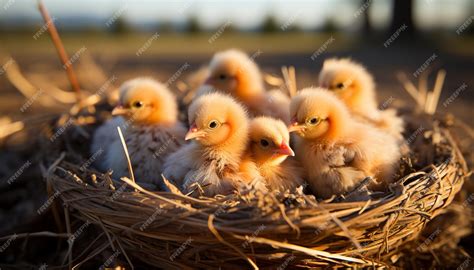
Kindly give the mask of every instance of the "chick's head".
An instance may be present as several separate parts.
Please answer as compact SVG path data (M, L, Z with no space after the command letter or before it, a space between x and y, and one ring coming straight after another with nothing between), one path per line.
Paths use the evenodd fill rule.
M246 112L242 105L238 103L230 97L219 93L210 93L201 96L193 102L189 108L188 117L190 125L190 129L186 135L186 140L194 139L203 145L214 145L225 144L228 140L237 136L247 136L248 128L248 121Z
M290 111L292 119L288 128L290 132L295 132L301 137L308 140L319 139L329 141L335 140L345 133L350 123L350 116L346 107L334 94L323 88L308 88L300 91L292 100L290 106Z
M289 156L294 156L294 152L289 145L289 132L286 126L282 121L268 117L258 117L251 120L249 133L250 141L250 150L257 164L267 163L268 162L272 164L277 165L284 161Z
M129 120L139 124L169 124L174 123L177 119L178 111L176 101L174 96L166 86L154 80L145 78L138 78L124 82L120 88L119 105L115 107L111 114L116 115L121 115Z
M238 98L242 98L244 99L254 95L256 93L263 91L263 81L261 73L257 65L242 51L232 49L216 53L212 59L210 65L210 74L205 84L208 84L224 92L232 95Z
M374 89L374 82L372 77L364 67L359 64L354 62L349 59L330 59L325 61L319 76L319 85L324 88L326 88L333 92L349 106L364 99L364 97L373 95Z

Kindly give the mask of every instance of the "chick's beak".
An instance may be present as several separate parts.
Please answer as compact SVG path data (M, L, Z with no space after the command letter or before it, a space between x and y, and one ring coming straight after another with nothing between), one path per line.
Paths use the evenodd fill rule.
M202 138L205 134L205 132L198 129L196 124L194 123L193 123L190 128L185 137L185 140L196 139Z
M282 142L279 148L275 150L275 154L285 155L290 156L295 156L295 155L294 151L290 148L286 142Z
M115 107L112 112L112 115L122 115L126 114L128 110L123 107L122 105L119 105Z
M212 77L208 77L205 81L204 84L207 85L213 85L215 81Z
M298 131L303 129L303 126L299 124L296 118L297 117L293 117L291 120L290 125L289 124L288 129L290 133L293 132Z

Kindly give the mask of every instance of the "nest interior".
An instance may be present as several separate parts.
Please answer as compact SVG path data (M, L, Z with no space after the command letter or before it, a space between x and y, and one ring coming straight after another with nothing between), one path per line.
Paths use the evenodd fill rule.
M212 198L190 198L171 186L172 192L150 192L126 178L120 180L111 178L109 174L96 171L92 166L85 166L90 158L87 147L94 128L103 120L106 112L89 108L73 116L63 116L45 133L52 134L66 123L72 123L54 143L49 145L45 162L48 166L46 177L49 195L59 197L65 209L55 204L55 215L66 215L66 229L71 233L79 230L82 226L92 224L97 228L93 237L83 237L79 235L75 241L69 241L69 253L77 254L68 260L70 265L80 265L108 248L132 267L139 261L156 267L173 268L236 268L295 267L388 265L396 261L399 247L416 238L427 222L435 217L449 205L460 188L467 173L467 168L459 149L442 121L435 120L430 116L413 113L405 117L408 124L407 135L412 134L424 125L423 131L410 142L411 153L402 160L398 179L383 194L367 195L363 187L359 187L345 196L322 201L300 191L293 194L268 193L264 194L254 191Z

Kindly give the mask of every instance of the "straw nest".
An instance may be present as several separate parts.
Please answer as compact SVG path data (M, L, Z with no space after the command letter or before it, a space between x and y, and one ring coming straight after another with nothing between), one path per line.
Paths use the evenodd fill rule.
M81 252L90 255L84 260L74 262L70 256L70 264L82 264L86 260L110 248L115 252L112 256L121 258L132 266L140 262L157 267L170 268L272 268L334 266L383 266L397 261L397 250L404 244L416 238L426 223L435 217L449 205L460 188L467 173L466 164L457 146L444 123L424 114L408 115L407 141L410 145L411 153L404 157L400 167L398 180L383 193L370 193L363 184L348 194L322 201L300 191L295 194L263 194L252 191L212 198L192 198L181 193L169 183L172 192L150 192L128 179L114 180L107 174L100 173L92 169L90 156L87 150L89 137L96 125L87 122L100 122L104 112L105 111L82 112L71 118L61 118L50 132L56 134L62 130L65 134L55 138L54 142L48 146L46 161L49 167L45 174L50 194L60 199L64 205L68 233L74 232L77 228L70 227L72 216L96 227L97 236L80 248ZM81 242L69 241L69 252L73 253Z

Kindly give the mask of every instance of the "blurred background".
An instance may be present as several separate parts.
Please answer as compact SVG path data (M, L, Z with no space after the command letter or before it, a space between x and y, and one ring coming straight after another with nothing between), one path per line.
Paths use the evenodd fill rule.
M114 85L137 75L149 75L166 82L179 70L179 78L172 82L177 83L206 63L215 51L234 47L244 49L268 73L280 76L280 66L295 65L299 88L315 84L323 61L331 56L350 57L361 62L374 74L379 87L379 103L389 100L413 102L397 78L398 72L403 71L408 79L416 84L420 77L428 77L428 86L432 87L437 70L444 69L448 72L438 110L447 110L472 123L470 108L474 97L472 93L474 58L474 0L408 0L400 1L382 0L288 1L266 0L217 1L195 0L161 1L143 0L136 1L90 0L65 2L61 0L45 0L44 3L60 33L66 49L74 61L82 88L95 91L112 78ZM44 22L38 10L37 2L32 0L1 0L0 5L0 69L6 71L12 58L18 63L27 78L39 87L49 87L48 83L65 90L69 88L66 76L47 31L49 24ZM25 112L18 111L25 101L4 76L0 76L0 113L12 116L25 114L45 109L35 103ZM456 106L442 106L443 102L456 92L462 97L451 103Z

